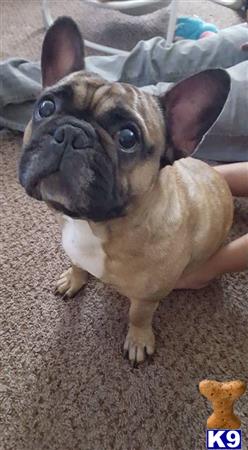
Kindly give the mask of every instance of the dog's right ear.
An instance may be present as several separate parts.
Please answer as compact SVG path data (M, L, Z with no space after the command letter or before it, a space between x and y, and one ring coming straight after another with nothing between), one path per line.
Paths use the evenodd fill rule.
M70 73L84 69L84 46L82 37L78 27L74 21L69 17L59 17L48 30L44 39L42 49L41 63L43 88L53 85L62 78Z

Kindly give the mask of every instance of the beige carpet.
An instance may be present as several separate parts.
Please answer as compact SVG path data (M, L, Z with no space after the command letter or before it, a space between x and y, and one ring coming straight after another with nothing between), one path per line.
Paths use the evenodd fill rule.
M205 446L205 423L211 408L198 392L198 381L206 377L222 380L236 378L248 379L248 274L228 275L200 292L173 292L161 305L155 317L154 323L157 340L157 351L154 358L135 370L122 358L121 349L125 335L128 305L127 300L92 278L86 289L70 301L62 301L54 295L55 279L70 264L61 247L59 229L51 212L42 204L27 197L18 183L16 172L20 152L21 138L7 134L0 142L0 237L1 241L0 258L0 351L0 450L203 450ZM39 2L30 0L1 1L2 33L2 51L4 55L38 58L42 35ZM235 23L237 17L233 12L204 1L181 2L184 9L190 8L205 18L216 14L216 23L225 16L228 24ZM235 223L231 237L243 235L248 229L248 200L236 201ZM238 403L236 409L242 421L244 450L248 448L248 404L246 395ZM55 2L60 9L79 6L79 2Z

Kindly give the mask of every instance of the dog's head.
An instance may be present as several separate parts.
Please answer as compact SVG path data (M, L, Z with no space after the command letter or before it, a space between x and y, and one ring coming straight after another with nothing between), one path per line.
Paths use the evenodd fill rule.
M230 89L230 79L224 70L209 70L190 77L176 85L162 97L154 97L130 85L122 83L110 83L96 75L84 70L84 55L83 42L77 26L71 19L65 17L57 20L47 33L43 44L41 64L42 72L43 90L35 105L33 116L24 134L24 143L19 172L20 181L29 195L50 204L56 209L72 217L99 221L103 221L126 214L129 208L135 201L148 193L158 178L161 168L175 159L192 154L208 130L216 120L224 105Z

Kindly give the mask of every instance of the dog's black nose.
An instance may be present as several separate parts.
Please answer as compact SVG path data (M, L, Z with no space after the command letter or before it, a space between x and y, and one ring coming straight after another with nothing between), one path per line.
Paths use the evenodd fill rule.
M60 126L55 130L54 134L54 138L57 143L62 145L65 147L70 146L75 149L82 149L94 144L93 143L95 138L95 132L93 128L92 128L90 124L85 123L81 126L77 126L69 124L65 124Z

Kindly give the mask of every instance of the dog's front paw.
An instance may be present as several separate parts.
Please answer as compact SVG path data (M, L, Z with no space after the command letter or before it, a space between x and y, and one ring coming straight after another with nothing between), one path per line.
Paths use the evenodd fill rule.
M147 328L140 328L130 325L130 327L125 341L124 348L124 355L128 357L130 361L134 364L144 362L146 355L153 355L155 348L155 338L151 327Z
M73 266L63 273L62 274L57 282L56 287L56 293L59 293L63 295L63 297L72 297L86 284L88 275L85 271L74 266Z

